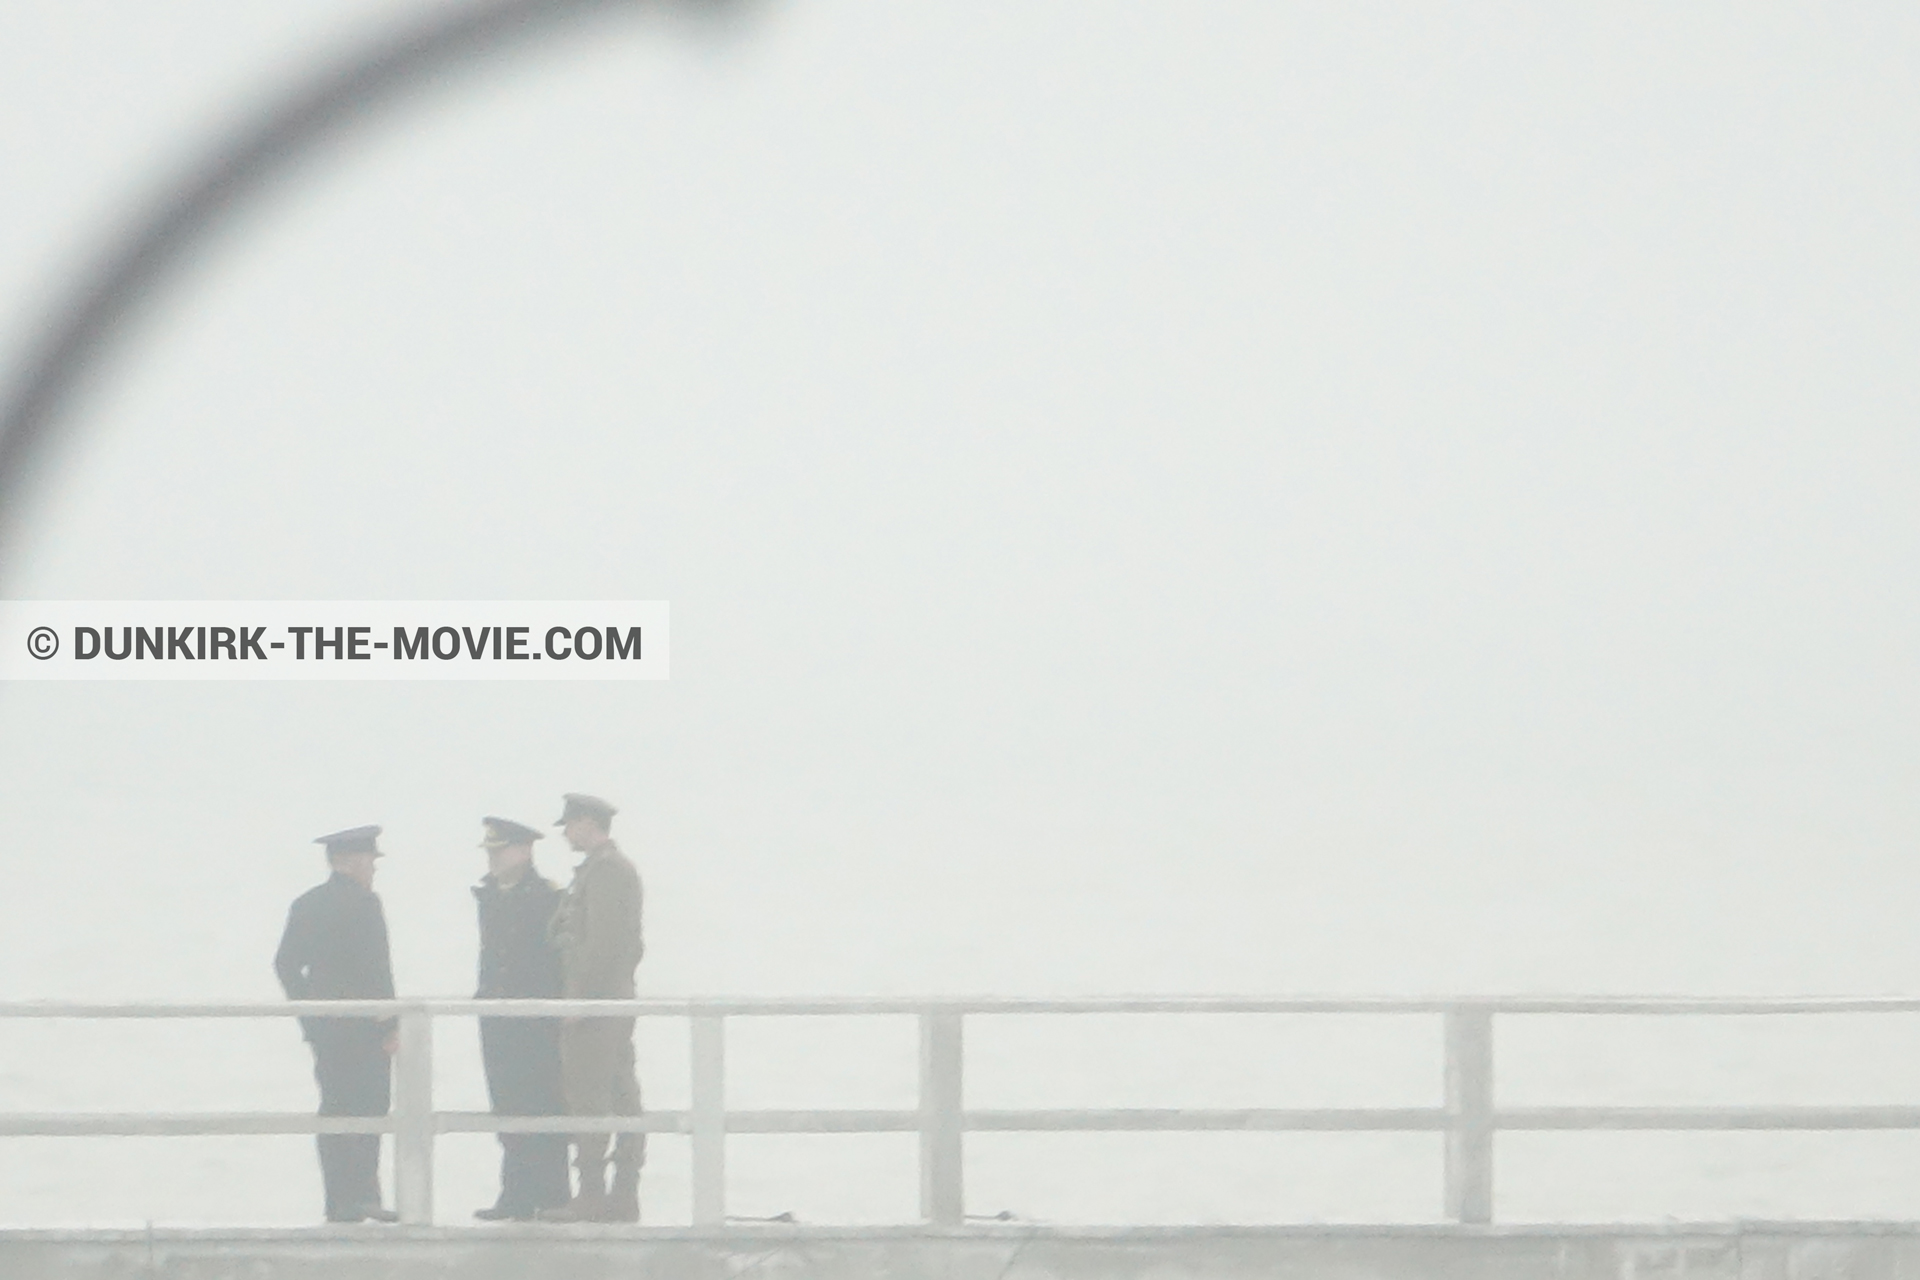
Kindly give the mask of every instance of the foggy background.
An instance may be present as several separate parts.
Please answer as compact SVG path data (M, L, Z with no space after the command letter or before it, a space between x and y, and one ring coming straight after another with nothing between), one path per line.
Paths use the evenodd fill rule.
M1556 6L766 4L728 33L621 15L431 84L250 203L101 370L3 587L14 598L638 598L672 602L673 679L636 685L12 685L0 690L1 998L277 999L269 962L289 901L325 873L313 835L362 822L386 827L380 877L403 995L471 991L480 815L550 823L564 789L607 795L648 891L642 994L1264 992L1913 992L1916 727L1916 70L1920 17L1898 5ZM11 359L101 239L246 109L413 4L355 0L127 5L17 0L0 10L0 358ZM1131 1030L986 1028L970 1040L970 1103L1048 1087L1062 1104L1423 1104L1438 1095L1438 1038L1425 1022L1193 1030L1151 1019ZM1262 1171L1198 1201L1221 1138L1024 1139L1066 1149L1045 1186L991 1182L993 1136L968 1142L974 1212L1035 1205L1108 1220L1257 1215L1434 1217L1437 1139L1263 1134ZM1824 1208L1820 1162L1912 1170L1920 1139L1900 1135L1557 1138L1537 1177L1589 1176L1574 1188L1529 1181L1531 1138L1502 1139L1501 1215L1917 1211L1920 1188L1876 1173ZM1503 1100L1537 1056L1538 1102L1637 1088L1631 1100L1916 1100L1908 1020L1605 1029L1628 1047L1502 1031ZM290 1023L238 1028L1 1028L0 1107L311 1107L309 1067ZM0 1217L317 1216L318 1176L304 1140L15 1140ZM906 1023L825 1031L734 1029L737 1105L907 1104L913 1047ZM740 1212L845 1194L818 1212L912 1217L911 1137L808 1139L804 1155L731 1156ZM684 1028L642 1025L649 1101L684 1098ZM471 1027L440 1027L441 1106L481 1105ZM453 1161L490 1197L491 1140L443 1141L442 1220L466 1217ZM656 1138L647 1212L684 1212L684 1144ZM564 883L571 861L555 832L539 866Z

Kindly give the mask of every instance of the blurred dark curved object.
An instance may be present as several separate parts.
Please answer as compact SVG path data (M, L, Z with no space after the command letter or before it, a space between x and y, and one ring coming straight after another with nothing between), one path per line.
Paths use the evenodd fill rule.
M597 11L668 9L699 15L729 16L743 7L739 0L475 0L443 7L406 26L386 33L312 77L204 156L196 166L137 217L127 233L109 246L43 324L0 403L0 579L4 576L22 518L21 509L34 467L63 428L66 405L84 375L147 297L190 250L217 229L223 215L329 137L438 70L516 44Z

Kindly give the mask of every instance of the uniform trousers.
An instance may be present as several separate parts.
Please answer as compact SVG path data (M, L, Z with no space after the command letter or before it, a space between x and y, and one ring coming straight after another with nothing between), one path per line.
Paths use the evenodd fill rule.
M561 1084L559 1029L554 1019L481 1018L480 1027L483 1061L492 1109L495 1114L543 1116L566 1113ZM503 1150L499 1207L516 1216L527 1216L540 1209L563 1206L569 1199L566 1134L502 1134L498 1135Z
M320 1097L319 1116L385 1116L390 1109L390 1059L383 1046L381 1029L351 1026L331 1029L312 1042ZM330 1219L348 1217L382 1203L378 1171L380 1144L379 1134L320 1134L315 1137L323 1177L326 1216Z
M567 1112L574 1115L640 1115L641 1097L636 1072L633 1040L634 1018L581 1018L563 1026L560 1043L563 1087ZM576 1148L576 1166L584 1172L600 1172L607 1158L610 1134L577 1133L572 1137ZM634 1132L619 1134L611 1151L615 1166L636 1170L645 1164L646 1134Z

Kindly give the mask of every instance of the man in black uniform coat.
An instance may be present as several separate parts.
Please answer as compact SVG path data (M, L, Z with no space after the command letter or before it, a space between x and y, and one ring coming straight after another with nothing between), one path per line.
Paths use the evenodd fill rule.
M562 894L533 867L532 845L542 834L522 824L498 817L486 817L482 846L489 854L489 872L473 890L478 910L480 943L477 998L557 998L562 992L561 961L547 931ZM493 1111L499 1115L560 1115L565 1111L561 1087L558 1022L550 1018L480 1018L483 1064ZM567 1134L499 1134L503 1149L500 1194L494 1206L475 1211L481 1220L531 1220L539 1210L565 1205L570 1195Z
M372 891L379 827L370 825L319 837L333 872L328 880L294 900L273 965L280 982L290 999L392 999L394 992L387 930L380 898ZM322 1116L385 1116L390 1102L390 1057L396 1046L392 1022L368 1018L306 1017L301 1019L303 1035L313 1049ZM316 1139L323 1176L326 1220L330 1222L397 1221L397 1215L382 1206L378 1173L380 1134L320 1134Z

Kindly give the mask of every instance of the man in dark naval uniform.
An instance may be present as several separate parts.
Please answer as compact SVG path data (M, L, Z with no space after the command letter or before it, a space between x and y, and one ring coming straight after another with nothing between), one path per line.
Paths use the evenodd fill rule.
M380 899L372 890L380 827L367 825L321 837L332 872L330 879L294 900L273 965L280 982L290 999L391 999L394 994L387 928ZM385 1116L390 1103L390 1057L396 1045L392 1020L343 1017L303 1017L301 1031L313 1050L321 1116ZM320 1134L316 1139L323 1176L327 1222L397 1221L397 1215L383 1207L378 1176L379 1134Z
M552 998L562 993L561 958L549 936L550 923L562 897L559 889L534 869L532 845L543 835L528 826L502 818L486 817L481 847L488 852L489 872L473 890L479 915L478 998ZM479 1020L484 1069L494 1114L543 1116L564 1114L559 1051L559 1027L556 1019L483 1017ZM495 1205L475 1211L478 1220L530 1220L540 1211L568 1203L567 1134L502 1134L501 1190Z

